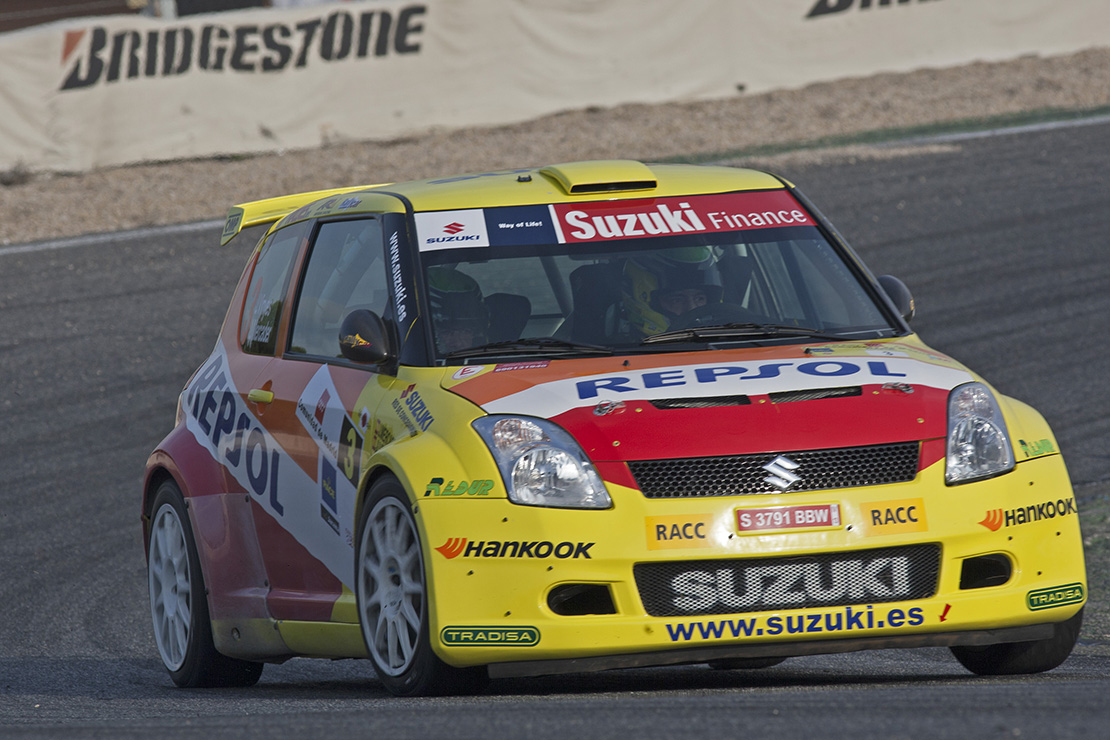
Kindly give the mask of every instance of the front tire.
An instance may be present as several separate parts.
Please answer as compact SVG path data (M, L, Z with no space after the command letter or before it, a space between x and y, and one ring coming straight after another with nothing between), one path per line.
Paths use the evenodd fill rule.
M981 646L954 646L949 649L964 667L978 675L1006 675L1039 673L1053 669L1063 663L1071 653L1078 638L1082 622L1083 608L1072 617L1056 624L1053 637L1042 640Z
M362 511L356 557L356 596L363 637L375 670L386 689L396 696L419 696L470 693L480 690L488 680L484 668L459 669L447 665L433 653L429 638L429 606L422 549L415 521L405 491L395 478L387 477L374 482Z
M147 562L151 613L155 638L160 656L174 683L182 688L216 687L244 687L254 685L262 674L263 664L230 658L216 651L213 641L205 587L184 498L174 481L165 481L158 487L153 504Z

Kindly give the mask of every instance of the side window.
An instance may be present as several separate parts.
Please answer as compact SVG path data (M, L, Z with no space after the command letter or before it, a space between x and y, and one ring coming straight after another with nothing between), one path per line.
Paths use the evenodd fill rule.
M382 316L389 305L389 299L381 223L377 218L321 223L310 254L297 301L289 352L328 357L341 357L338 343L339 325L347 314L357 309L368 309Z
M307 224L303 223L282 229L274 234L261 247L248 290L241 318L239 337L242 348L247 353L273 356L277 343L277 332L292 266L307 230Z

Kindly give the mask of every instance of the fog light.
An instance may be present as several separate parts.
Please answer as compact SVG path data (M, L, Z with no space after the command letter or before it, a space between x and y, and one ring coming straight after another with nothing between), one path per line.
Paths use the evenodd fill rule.
M548 606L554 613L565 616L597 615L604 614L615 614L616 610L609 587L603 584L563 584L552 589L548 596Z

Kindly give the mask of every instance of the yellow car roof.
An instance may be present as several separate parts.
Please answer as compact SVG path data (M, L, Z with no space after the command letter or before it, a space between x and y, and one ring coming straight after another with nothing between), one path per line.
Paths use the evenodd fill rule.
M753 190L781 189L790 185L776 176L757 171L730 167L674 164L647 164L630 160L603 160L563 163L541 167L468 174L409 182L337 188L283 196L236 205L229 209L221 242L226 244L245 227L279 220L304 208L303 217L362 212L362 195L377 192L404 197L416 212L500 206L560 203L591 200L660 197Z

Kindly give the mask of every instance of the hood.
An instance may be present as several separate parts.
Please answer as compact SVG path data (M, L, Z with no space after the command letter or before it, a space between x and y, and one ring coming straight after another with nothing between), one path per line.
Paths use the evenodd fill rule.
M948 391L975 378L957 362L916 344L885 341L602 358L520 362L458 368L444 375L444 387L474 402L489 414L515 414L549 418L571 433L595 463L851 447L946 437Z

